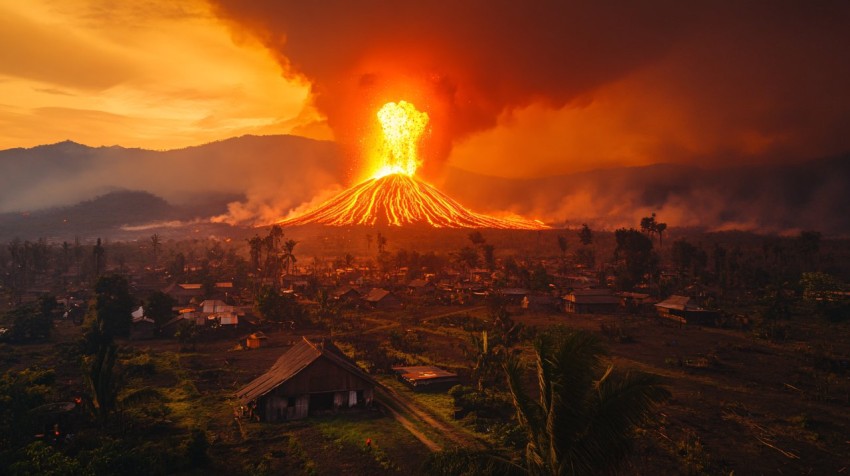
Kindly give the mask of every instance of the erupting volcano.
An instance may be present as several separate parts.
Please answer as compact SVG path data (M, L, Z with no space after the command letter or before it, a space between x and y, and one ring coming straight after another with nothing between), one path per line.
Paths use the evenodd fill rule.
M420 164L417 151L418 143L427 126L429 119L427 113L419 111L411 104L405 101L387 103L377 113L383 134L375 169L371 178L346 190L312 210L300 216L279 221L279 225L288 226L319 224L340 226L351 225L402 225L425 224L435 227L462 228L536 229L548 228L542 222L525 220L521 218L497 218L475 213L467 209L431 185L415 178L415 172Z

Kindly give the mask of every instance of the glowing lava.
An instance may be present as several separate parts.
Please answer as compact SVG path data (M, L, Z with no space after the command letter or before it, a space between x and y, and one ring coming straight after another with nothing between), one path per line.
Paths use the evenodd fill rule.
M343 192L329 200L316 209L301 216L281 221L281 225L302 225L312 223L341 226L346 225L367 225L386 224L398 226L416 224L426 224L436 227L456 228L461 227L515 229L538 229L547 228L542 223L520 219L495 218L471 212L449 197L430 185L407 175L397 173L367 180Z
M419 141L429 121L427 113L418 111L413 104L400 100L398 103L391 102L384 105L377 113L383 133L383 143L379 150L378 167L372 178L378 178L395 173L413 176L420 163L417 151Z
M383 135L372 177L328 200L315 209L300 216L279 221L284 226L319 224L340 226L351 225L392 225L397 226L423 224L438 227L456 228L543 229L548 227L539 221L531 221L520 218L497 218L471 212L431 185L415 178L414 174L421 162L418 157L418 143L426 129L429 119L427 113L418 111L413 105L405 101L385 104L377 113Z

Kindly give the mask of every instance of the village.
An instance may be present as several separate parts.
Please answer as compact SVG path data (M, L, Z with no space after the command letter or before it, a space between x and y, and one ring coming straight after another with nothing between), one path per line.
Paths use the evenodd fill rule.
M622 463L629 473L721 474L753 459L771 467L831 469L848 454L840 442L849 388L846 321L831 318L844 312L847 293L838 279L827 280L825 257L842 260L840 244L809 236L762 242L758 237L713 243L712 258L682 235L663 243L647 228L599 233L585 227L542 235L536 232L466 232L454 234L454 251L433 251L402 236L365 230L365 251L320 257L310 245L323 239L295 239L277 226L245 239L163 243L157 235L134 243L101 243L45 249L49 259L29 260L23 276L11 272L17 254L4 255L7 297L14 301L3 322L4 368L11 372L63 353L52 388L36 399L51 410L22 426L35 435L56 428L50 444L73 463L98 438L123 428L118 444L135 444L140 459L161 446L144 440L140 431L155 431L172 444L163 460L145 463L146 472L159 473L164 466L186 472L213 467L216 474L304 473L309 474L426 474L447 450L498 451L514 459L527 439L517 424L502 368L516 357L532 377L533 341L560 328L593 335L607 346L607 360L617 372L641 371L660 376L672 395L634 439L637 455ZM91 363L101 354L79 355L74 342L90 334L106 280L111 294L127 297L128 327L115 335L119 356L113 370L123 381L97 427L84 416L99 396L81 377L76 359ZM757 269L807 279L800 287L775 290L771 301L762 298L775 281L767 277L756 286L743 286L757 275ZM34 326L36 310L49 295L54 301L52 331ZM144 389L155 396L126 407L121 399ZM510 242L529 250L542 240L550 247L535 254L510 252ZM134 461L131 453L100 455L106 461ZM8 248L33 253L41 244L13 243ZM33 435L9 434L6 441L24 444ZM51 402L80 402L58 411ZM778 403L791 395L794 405Z

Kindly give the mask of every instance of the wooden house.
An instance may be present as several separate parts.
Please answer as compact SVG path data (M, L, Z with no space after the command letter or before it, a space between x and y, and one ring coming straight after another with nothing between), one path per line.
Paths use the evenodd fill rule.
M555 312L559 311L560 301L557 297L549 295L527 294L521 302L521 308L528 311L537 312Z
M390 291L382 288L373 288L369 293L365 295L363 299L366 304L372 308L381 310L394 309L399 309L403 307L403 301L396 295Z
M691 323L713 325L717 317L717 312L704 309L696 304L694 299L688 296L672 295L665 300L654 305L660 317L676 321L682 323Z
M409 282L407 286L408 292L413 295L419 296L428 295L433 295L436 291L436 286L432 282L421 279L414 279Z
M578 314L599 313L613 313L618 311L620 299L609 289L605 288L592 288L588 289L576 289L566 294L563 298L565 312Z
M267 372L256 378L236 393L237 398L247 413L262 421L272 422L298 419L319 413L335 411L346 408L369 406L373 399L375 384L372 379L330 342L313 342L305 338L284 353Z
M505 300L508 304L517 305L521 305L524 298L529 295L530 291L526 289L522 288L501 288L498 292Z
M183 306L187 305L194 300L195 302L199 302L203 298L204 291L201 284L197 283L173 283L162 291L167 294L168 294L177 301L178 305Z
M356 289L352 287L348 286L344 286L333 291L330 295L333 299L340 303L345 304L351 304L355 303L361 299L361 293Z

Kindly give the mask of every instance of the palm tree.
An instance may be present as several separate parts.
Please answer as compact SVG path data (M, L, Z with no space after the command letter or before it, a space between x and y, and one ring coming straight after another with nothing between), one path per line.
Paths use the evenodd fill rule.
M561 331L539 337L535 342L536 364L540 400L536 401L529 397L521 383L522 367L518 358L510 358L505 365L509 388L515 408L518 424L525 430L528 440L525 455L525 468L530 475L598 474L611 473L622 463L631 448L633 428L649 420L655 405L669 397L669 393L654 376L636 373L627 373L621 378L614 378L611 365L606 370L601 361L605 351L599 339L590 333Z
M294 248L299 242L290 238L289 240L285 241L283 245L284 247L283 258L286 268L287 274L291 274L291 267L295 264L297 260L294 254L293 255Z

